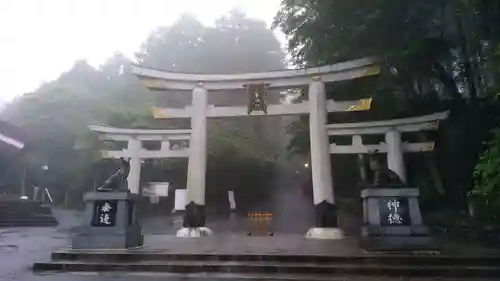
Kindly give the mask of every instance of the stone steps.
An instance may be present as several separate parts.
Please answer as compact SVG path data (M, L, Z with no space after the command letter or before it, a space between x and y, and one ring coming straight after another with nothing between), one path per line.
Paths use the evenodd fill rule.
M491 266L500 266L500 256L488 256L484 257L464 256L440 256L397 254L389 254L346 256L307 255L251 254L186 254L164 253L118 250L113 251L101 250L81 251L73 250L54 252L51 255L52 260L81 261L139 262L142 261L218 261L279 262L288 263L286 262L326 263L368 264L379 264L404 265L408 264L415 265L450 265Z
M409 256L363 256L351 257L317 256L305 255L301 256L277 255L203 255L151 253L138 253L70 252L57 252L52 254L52 261L34 263L33 268L34 272L45 271L78 272L158 272L184 274L191 273L250 274L269 274L270 276L287 274L299 276L312 275L323 277L333 275L337 276L398 277L488 278L500 279L500 257L480 258L473 257Z
M57 226L58 222L54 219L30 219L26 220L4 220L0 221L0 227L50 227Z
M86 279L96 277L100 280L113 280L134 281L139 278L144 281L175 280L195 280L220 281L224 280L239 281L255 281L259 280L280 281L371 281L471 281L471 278L437 278L415 277L411 278L393 277L360 276L348 275L340 276L300 274L264 274L246 273L242 274L234 273L188 273L182 274L176 273L154 272L70 272L61 273L54 272L50 272L51 280L82 280L77 277L82 277ZM473 281L489 281L492 279L482 279L474 278Z
M0 227L39 227L56 226L59 224L52 214L51 207L43 205L39 202L19 200L13 200L9 201L0 202Z

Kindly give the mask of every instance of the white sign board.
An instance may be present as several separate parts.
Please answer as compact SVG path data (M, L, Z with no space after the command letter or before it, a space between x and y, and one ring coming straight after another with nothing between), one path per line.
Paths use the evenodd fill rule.
M144 186L142 190L142 195L145 196L153 196L164 197L168 197L169 187L169 183L167 182L150 182L148 186Z
M187 190L185 189L178 189L176 190L175 191L175 202L174 207L175 211L184 211L187 199Z
M155 191L155 193L157 196L168 197L169 187L169 182L158 182L156 183L151 183L152 186Z

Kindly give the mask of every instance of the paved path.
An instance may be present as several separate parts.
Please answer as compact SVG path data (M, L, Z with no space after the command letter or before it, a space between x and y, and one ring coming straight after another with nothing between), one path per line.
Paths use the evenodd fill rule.
M81 222L81 214L61 211L56 211L55 214L60 224L58 228L0 228L0 281L109 281L164 280L168 281L185 280L193 280L200 277L205 277L204 280L223 280L215 275L191 275L182 277L165 274L157 275L141 275L126 273L114 273L56 274L33 275L31 268L33 262L49 260L51 252L61 250L67 247L70 242L69 238L73 227L78 226ZM165 224L146 231L147 235L145 240L146 246L136 251L154 251L173 253L233 253L237 252L250 254L255 253L282 254L324 254L335 255L358 254L362 252L355 245L355 240L346 239L341 242L306 240L300 235L292 235L269 237L248 237L240 235L230 235L216 232L214 236L200 239L181 239L167 234L159 235L163 229L165 233L174 233L176 229L171 229L175 223L172 218L165 218ZM391 280L384 278L356 278L352 279L334 278L330 280L372 281ZM393 279L398 280L430 281L435 279ZM232 278L224 280L243 280L238 278ZM448 281L442 279L435 280Z
M49 253L62 247L68 244L67 234L54 228L12 228L10 229L0 229L0 280L30 280L32 263L37 260L41 260L49 258Z
M144 275L138 276L137 274L123 273L80 273L76 274L70 273L66 274L46 273L39 275L33 275L31 268L32 264L37 261L49 260L51 252L63 249L69 244L69 231L53 228L10 228L8 229L0 229L0 280L3 281L136 281L139 279L149 281L161 280L166 281L191 280L200 277L206 277L202 280L212 281L221 280L217 277L205 276L184 276L166 274Z
M174 236L166 235L153 235L145 237L145 247L136 251L143 252L152 251L156 252L175 253L226 254L269 254L292 255L337 255L341 256L350 255L359 255L364 253L357 245L357 241L353 239L346 239L334 241L305 239L303 235L289 235L261 236L251 237L239 234L232 235L228 234L220 234L208 237L204 237L197 239L178 238Z

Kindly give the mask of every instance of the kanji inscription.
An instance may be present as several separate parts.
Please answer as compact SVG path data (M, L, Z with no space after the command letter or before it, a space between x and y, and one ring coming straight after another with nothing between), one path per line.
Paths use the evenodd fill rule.
M117 200L100 200L95 202L94 209L94 214L93 219L91 225L93 226L110 227L115 226L116 222L117 206Z
M404 226L411 225L411 219L409 213L409 209L408 198L403 198L394 197L390 198L381 198L379 202L381 225L390 226Z

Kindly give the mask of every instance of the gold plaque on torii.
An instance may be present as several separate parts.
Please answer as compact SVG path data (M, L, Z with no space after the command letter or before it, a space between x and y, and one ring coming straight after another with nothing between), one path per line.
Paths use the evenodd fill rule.
M260 83L256 84L248 84L243 86L246 88L246 91L249 98L248 105L248 110L247 114L251 114L250 113L255 110L262 111L267 115L267 101L268 97L267 90L269 84L265 83Z

